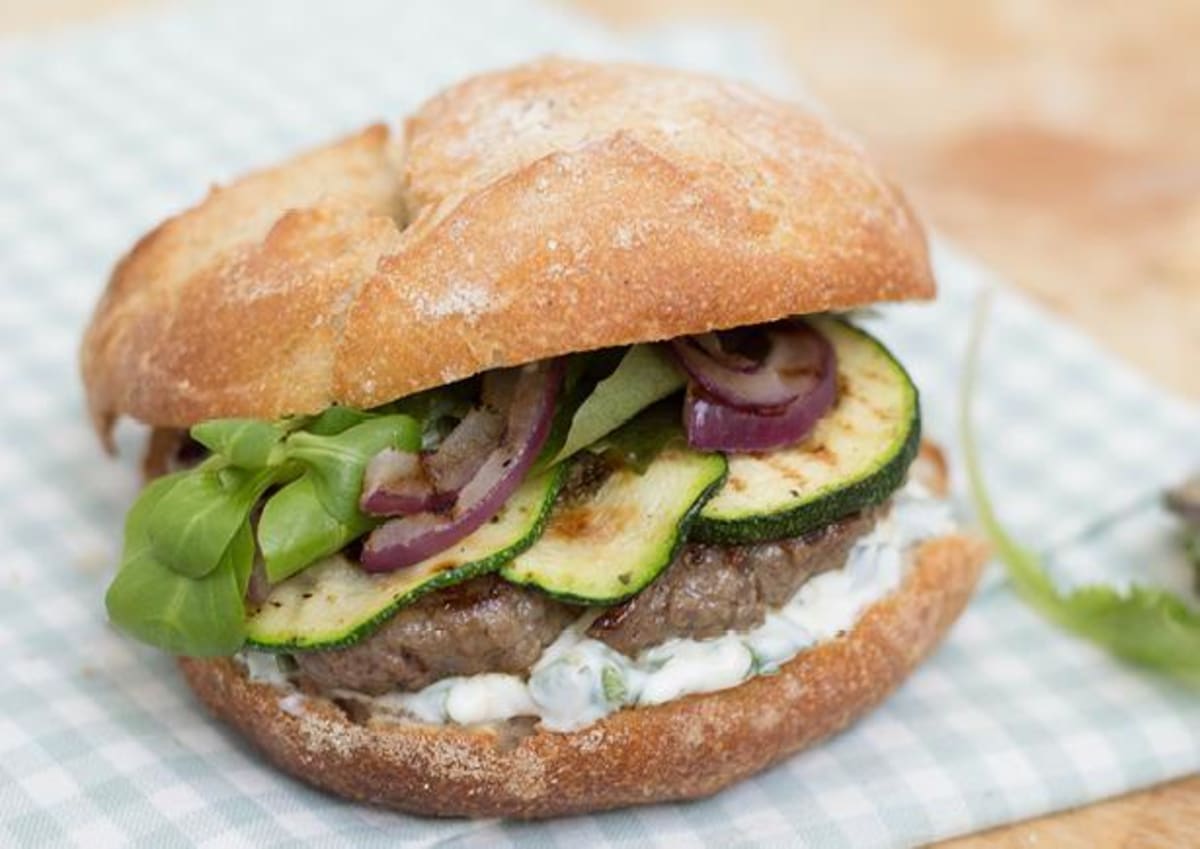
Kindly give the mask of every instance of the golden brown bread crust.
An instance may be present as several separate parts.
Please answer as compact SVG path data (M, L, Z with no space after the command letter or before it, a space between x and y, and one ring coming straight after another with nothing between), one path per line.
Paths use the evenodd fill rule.
M842 729L887 696L936 645L968 601L986 555L982 544L969 536L949 536L923 544L901 589L870 608L851 632L798 655L775 675L756 677L732 689L690 696L658 706L623 710L581 730L565 734L539 730L513 740L489 730L401 723L372 718L358 723L327 699L306 696L301 708L280 706L281 692L270 685L250 682L234 660L179 659L187 682L214 713L240 731L280 767L307 782L345 797L426 815L492 817L547 817L708 795Z
M219 416L272 417L317 411L335 402L367 407L492 368L565 353L771 320L782 316L934 294L922 230L900 194L880 178L859 148L807 110L718 79L646 67L548 60L471 79L434 98L407 122L401 145L382 126L234 182L145 236L115 269L83 342L82 365L92 417L103 434L120 414L169 428Z

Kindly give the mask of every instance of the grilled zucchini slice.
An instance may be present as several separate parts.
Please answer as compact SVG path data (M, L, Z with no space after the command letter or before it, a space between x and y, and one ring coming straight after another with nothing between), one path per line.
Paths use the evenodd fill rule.
M669 565L684 542L698 510L724 480L727 466L722 454L696 452L679 443L665 447L641 474L631 466L614 469L597 491L584 498L564 501L552 513L544 533L532 547L512 560L500 573L510 582L532 586L566 601L592 605L615 604L637 593L652 581Z
M251 647L276 651L331 648L354 644L370 634L399 609L428 592L496 570L534 543L543 529L563 480L564 469L555 468L526 481L492 520L448 550L411 567L384 574L370 574L340 554L329 557L277 585L259 608L249 614L246 640Z
M808 319L835 347L838 364L838 399L810 436L793 447L762 454L728 454L729 472L724 486L705 504L691 532L695 540L727 544L749 543L799 536L825 526L845 516L885 501L903 483L920 444L919 394L905 370L877 339L844 321L829 316Z

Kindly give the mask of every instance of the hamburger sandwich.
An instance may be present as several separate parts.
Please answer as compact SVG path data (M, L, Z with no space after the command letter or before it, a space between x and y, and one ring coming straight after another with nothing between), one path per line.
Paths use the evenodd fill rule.
M982 545L954 529L939 452L921 441L918 393L902 364L855 319L857 308L934 296L923 230L903 198L844 136L805 109L719 79L645 67L547 60L470 79L431 99L406 121L400 138L379 125L223 187L146 235L117 265L85 335L81 360L90 413L106 446L120 416L150 426L145 488L127 515L122 560L105 599L111 622L131 636L178 656L184 678L207 707L295 777L350 798L429 815L545 817L710 794L838 731L877 704L930 652L965 605L983 562Z

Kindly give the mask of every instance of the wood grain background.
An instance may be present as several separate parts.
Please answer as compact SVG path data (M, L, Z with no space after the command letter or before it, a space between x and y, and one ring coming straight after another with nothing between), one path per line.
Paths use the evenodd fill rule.
M1195 0L1091 0L926 0L920 3L880 0L558 0L587 10L616 27L631 26L699 15L762 22L778 40L802 80L842 121L862 135L881 162L907 189L926 221L1141 369L1151 381L1200 399L1200 3ZM1200 847L1200 776L1082 809L941 844L945 849ZM44 31L162 0L0 0L0 33Z

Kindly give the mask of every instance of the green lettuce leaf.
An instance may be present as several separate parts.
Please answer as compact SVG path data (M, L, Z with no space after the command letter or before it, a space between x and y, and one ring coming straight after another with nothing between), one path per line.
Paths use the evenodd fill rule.
M678 391L684 386L685 380L682 374L657 347L650 345L634 345L624 355L614 371L600 382L575 412L562 446L550 465L563 461L585 447L607 435L650 405Z
M343 524L349 524L359 516L358 506L365 468L370 459L385 448L392 447L405 451L418 451L421 446L421 427L415 419L405 415L389 415L367 420L335 435L324 436L303 431L292 434L285 443L288 458L297 461L305 467L306 475L312 482L316 496L327 513Z
M172 485L159 495L147 518L147 537L155 561L188 578L202 578L217 568L235 535L246 522L253 507L268 487L278 479L284 469L270 468L249 471L232 468L205 467L171 476Z
M302 429L309 433L321 436L331 436L336 435L377 416L377 414L364 411L355 408L335 405L330 407L310 420Z
M1098 644L1122 659L1159 671L1194 686L1200 686L1200 616L1175 595L1161 589L1138 586L1123 591L1106 585L1086 586L1067 591L1058 589L1038 555L1020 545L1001 524L985 487L974 432L971 425L971 407L977 379L983 328L990 299L986 296L980 302L965 364L960 409L960 428L970 492L980 522L987 533L1015 591L1046 618Z
M155 480L145 488L127 517L122 565L107 591L105 601L110 619L115 625L135 638L173 653L194 656L216 656L232 654L244 643L244 597L253 562L254 544L248 521L237 529L217 565L201 578L190 578L179 574L155 558L148 534L152 515L162 498L173 489L187 471Z
M272 584L282 581L319 560L336 552L375 526L376 522L359 513L348 522L343 522L328 513L317 496L313 481L303 476L277 491L266 502L257 526L257 537L264 561L267 578Z
M593 445L590 450L605 454L621 465L631 468L639 475L643 474L658 455L672 442L686 442L679 406L673 399L667 399L651 406Z
M251 419L217 419L194 425L190 431L191 436L215 454L226 458L232 465L247 469L260 469L282 462L283 456L282 442L288 431L286 424L268 422Z

